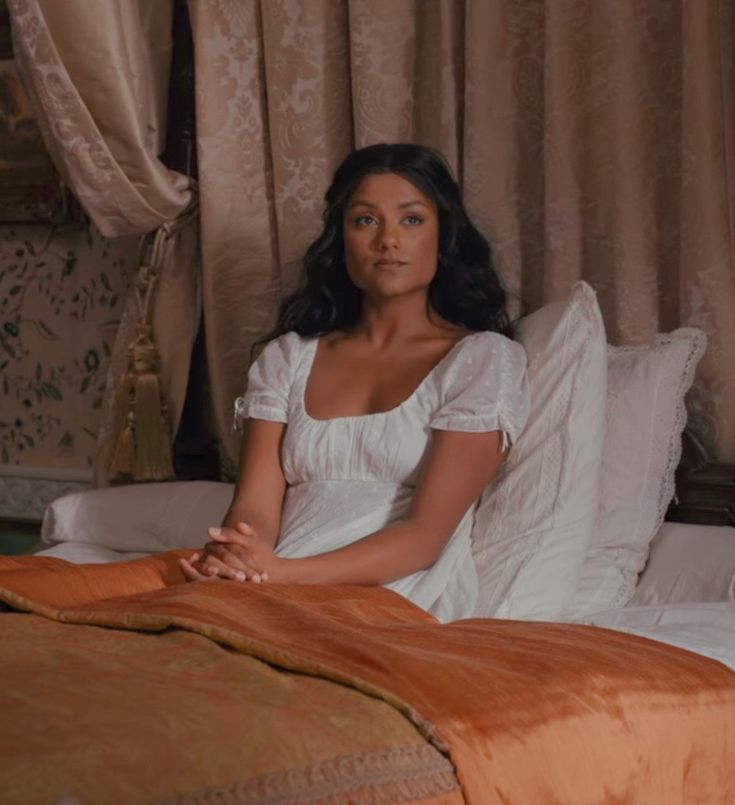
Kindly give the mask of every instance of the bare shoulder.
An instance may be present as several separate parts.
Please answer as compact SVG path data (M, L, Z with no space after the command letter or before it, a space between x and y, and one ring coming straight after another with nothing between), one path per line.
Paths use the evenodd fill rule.
M467 337L477 332L463 326L455 324L451 322L441 320L436 322L432 330L428 331L422 340L426 345L428 349L433 349L440 353L449 351L457 344Z

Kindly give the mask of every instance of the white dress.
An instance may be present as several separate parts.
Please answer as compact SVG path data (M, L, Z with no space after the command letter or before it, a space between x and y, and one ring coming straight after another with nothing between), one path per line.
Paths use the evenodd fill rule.
M529 415L525 352L520 345L497 333L482 331L465 336L428 374L405 401L388 412L315 420L305 410L304 395L319 338L304 338L291 331L269 343L250 368L246 393L235 401L235 418L253 418L286 423L281 459L287 487L277 554L283 557L305 557L340 548L405 517L416 486L433 429L475 432L502 431L506 440L513 444ZM478 583L469 543L474 505L466 513L435 563L431 567L385 585L436 616L442 622L471 616L477 600Z

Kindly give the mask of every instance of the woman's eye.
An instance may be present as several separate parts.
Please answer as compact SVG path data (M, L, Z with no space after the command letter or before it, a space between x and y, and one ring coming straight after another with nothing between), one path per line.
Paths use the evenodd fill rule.
M424 221L420 216L414 215L410 215L405 218L405 221L411 225L411 226L415 226L420 224Z
M358 226L368 226L372 225L375 221L374 217L370 215L361 215L354 218L354 223Z

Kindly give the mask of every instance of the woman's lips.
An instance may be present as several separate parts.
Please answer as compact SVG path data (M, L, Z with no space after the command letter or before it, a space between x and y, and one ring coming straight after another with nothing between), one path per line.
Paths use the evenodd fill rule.
M387 260L376 261L375 266L379 268L398 268L403 266L407 264L407 263L403 261Z

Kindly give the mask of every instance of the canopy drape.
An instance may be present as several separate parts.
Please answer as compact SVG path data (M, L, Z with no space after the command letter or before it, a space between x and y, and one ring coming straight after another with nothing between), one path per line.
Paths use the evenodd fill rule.
M35 109L44 140L60 174L104 236L150 235L158 231L157 248L143 250L143 265L133 281L113 353L98 447L97 468L99 482L105 482L108 461L117 457L117 471L123 476L145 481L172 476L170 443L183 407L190 357L199 317L198 272L196 265L196 228L193 215L193 189L189 178L167 169L158 157L164 146L171 51L172 3L168 0L63 0L9 0L15 55ZM125 449L118 450L122 436Z
M584 278L597 289L611 342L638 343L681 324L702 326L710 340L689 405L694 425L715 456L735 460L735 363L734 179L735 173L735 6L726 0L446 0L190 0L195 55L202 250L201 276L214 421L226 476L234 473L238 438L231 428L232 400L242 391L253 345L273 324L278 304L299 280L301 256L319 228L323 194L336 166L350 149L378 141L416 141L442 149L454 168L473 218L491 239L516 315L564 295L572 282ZM87 0L9 0L17 56L39 109L43 131L58 168L101 231L109 235L150 232L165 225L180 232L158 251L162 260L150 318L160 356L164 398L174 428L181 410L197 316L197 272L192 268L195 239L192 228L171 226L191 206L191 183L160 163L170 45L171 4L166 0L96 0L92 15ZM137 318L135 283L114 356L110 390L118 388ZM99 452L109 452L111 433L124 425L109 393Z
M611 343L643 343L655 333L685 324L703 327L710 340L690 405L693 422L715 455L735 460L735 315L733 184L735 173L735 6L726 0L441 0L267 0L190 0L196 61L198 146L202 207L203 299L216 428L227 474L234 472L238 439L231 429L231 402L243 389L252 344L272 326L278 303L298 280L301 256L319 228L323 194L335 167L351 148L379 141L416 141L442 149L455 169L471 214L492 241L516 315L564 295L572 282L584 278L597 289Z

